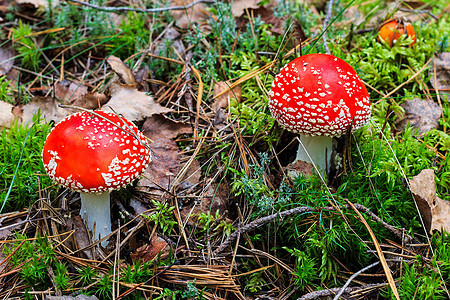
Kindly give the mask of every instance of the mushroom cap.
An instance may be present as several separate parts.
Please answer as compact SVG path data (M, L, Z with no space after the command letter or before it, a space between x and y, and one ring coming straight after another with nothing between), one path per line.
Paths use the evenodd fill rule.
M48 135L42 153L44 167L51 178L59 184L76 191L87 193L102 193L121 188L136 179L148 165L151 160L151 154L144 136L133 123L110 112L98 111L92 113L82 112L71 115L59 122Z
M407 37L411 37L412 41L410 48L414 45L416 41L416 37L414 28L412 24L402 19L391 19L384 22L380 27L378 33L378 39L381 41L385 41L392 47L396 42L402 35L406 35Z
M269 108L273 116L283 127L292 132L307 135L318 136L339 136L347 131L347 129L351 124L353 132L365 125L370 118L371 112L370 98L368 92L360 78L351 66L343 60L328 54L309 54L297 58L283 67L272 83L272 87L269 93Z

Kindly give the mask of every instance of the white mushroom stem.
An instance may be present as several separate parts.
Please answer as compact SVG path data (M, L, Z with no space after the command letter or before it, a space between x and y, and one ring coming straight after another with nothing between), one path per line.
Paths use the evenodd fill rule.
M333 138L328 136L316 136L300 135L300 144L298 150L296 159L294 163L300 160L309 163L313 163L321 173L322 175L326 175L329 173L330 169L331 156L333 148Z
M111 232L111 226L110 203L110 192L105 192L100 194L86 193L80 193L81 197L81 207L80 214L82 218L86 223L89 230L93 231L95 225L95 232L93 232L95 240L98 240L110 234ZM100 244L104 247L107 245L107 239Z

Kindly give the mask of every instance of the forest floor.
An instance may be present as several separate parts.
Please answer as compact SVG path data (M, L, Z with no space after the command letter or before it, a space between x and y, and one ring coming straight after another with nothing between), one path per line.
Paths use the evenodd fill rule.
M450 299L450 275L450 4L444 0L400 1L244 0L226 1L178 0L144 1L100 0L84 1L0 0L0 123L2 127L0 149L0 299L386 299ZM135 123L148 140L153 160L136 182L111 194L112 233L102 245L86 227L80 215L80 194L55 184L45 172L41 156L46 137L57 122L78 111L109 110ZM344 60L355 70L371 95L371 116L367 125L334 139L333 157L340 158L326 177L315 171L311 163L293 163L299 143L299 136L283 128L272 115L268 106L273 80L283 66L301 55L325 52ZM395 44L381 38L380 27L394 21Z

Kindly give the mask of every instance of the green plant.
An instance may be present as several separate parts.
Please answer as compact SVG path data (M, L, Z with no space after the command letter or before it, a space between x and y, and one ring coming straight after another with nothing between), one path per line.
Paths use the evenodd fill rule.
M0 79L0 101L6 102L12 104L14 104L14 98L12 95L13 90L9 87L10 81L6 79L6 76L1 76Z
M56 263L56 254L48 238L46 237L38 236L36 240L28 240L26 236L18 234L17 233L15 241L10 245L5 245L3 252L8 255L12 254L10 263L15 266L20 266L19 276L30 286L34 286L45 289L51 286L48 270L49 267L59 275L58 270L61 270L61 266ZM63 279L60 275L58 279Z
M230 169L234 174L234 178L232 184L232 192L234 192L236 196L242 195L250 204L255 206L256 210L253 217L256 217L261 214L266 215L270 213L274 208L275 201L274 192L269 189L265 181L265 170L269 161L268 155L265 153L261 153L261 161L260 165L250 165L252 175L248 175L244 169L238 170L240 171L230 168Z
M263 290L263 289L267 284L266 280L264 278L263 271L259 271L257 272L253 272L244 278L245 280L245 285L244 290L246 290L250 292L251 293L256 293ZM254 270L254 261L244 261L243 264L243 269L246 270Z
M78 281L79 281L81 286L86 286L92 283L94 279L97 274L97 271L89 265L86 265L85 267L78 269Z
M182 292L178 290L174 290L176 291L166 288L164 288L156 298L153 299L157 300L162 299L166 300L170 299L175 300L177 299L177 295L180 295Z
M111 274L107 273L102 275L101 275L99 279L96 283L94 287L95 294L100 298L98 299L111 299L112 297L112 286Z
M135 263L132 265L127 265L123 267L120 273L121 275L121 281L129 283L138 283L146 281L146 280L152 276L153 276L153 272L152 268L153 262L149 261L151 262L139 262Z
M38 181L39 174L45 174L41 158L41 151L47 135L50 132L51 126L40 119L39 114L33 117L34 124L30 126L20 125L16 123L12 124L10 129L4 128L0 135L0 211L5 207L9 210L18 210L28 206L38 199L39 181L41 185L46 187L51 185L51 180L45 176L41 176Z
M202 295L196 287L195 284L195 279L191 282L187 282L185 290L182 293L181 297L184 299L203 299Z
M40 48L35 39L33 39L32 34L33 33L32 26L24 23L19 19L19 28L12 28L12 39L15 43L15 47L18 53L22 63L25 68L29 68L33 70L37 70L40 62L41 52Z
M151 200L153 205L155 206L155 211L150 215L146 215L142 214L143 217L149 221L154 223L158 227L162 230L162 234L166 234L170 235L174 225L178 224L173 218L173 210L176 208L172 206L169 207L168 203L163 203L155 200Z
M369 85L382 92L388 92L405 82L421 69L433 55L436 50L444 45L442 42L450 29L450 23L444 18L437 22L433 22L426 24L419 23L414 25L418 29L417 36L417 41L412 48L407 46L411 43L411 40L402 36L397 42L395 47L390 47L377 41L376 34L360 35L355 38L355 44L349 52L344 53L341 49L345 49L346 44L341 44L342 48L337 47L333 49L333 54L345 60L353 66L363 80ZM421 80L412 80L397 92L402 95L406 91L417 94L426 90L426 84L430 81L430 77L425 71L421 76ZM347 40L342 40L341 43L347 43Z
M415 259L411 264L403 263L403 273L401 277L398 291L401 299L422 299L426 300L431 299L447 299L448 296L443 289L442 286L444 284L441 280L439 273L423 264L423 263ZM392 293L391 288L381 294L389 299L396 299Z
M207 231L209 230L211 225L218 220L221 216L219 210L216 210L216 211L215 215L211 215L210 211L206 212L208 213L201 212L198 217L198 221L199 225L203 227L203 231ZM235 231L233 224L225 220L221 220L214 229L215 232L219 232L222 231L225 237L229 237L232 232Z
M64 290L69 288L70 286L70 282L71 278L69 276L67 267L65 263L64 262L56 261L55 264L55 270L54 272L55 276L54 280L56 285L60 290Z
M295 278L294 277L294 282L299 289L305 290L306 285L315 286L314 282L319 278L317 272L318 268L316 260L314 257L309 257L306 253L295 248L290 249L286 247L282 247L284 249L297 258L297 261L295 266L295 270L293 274Z

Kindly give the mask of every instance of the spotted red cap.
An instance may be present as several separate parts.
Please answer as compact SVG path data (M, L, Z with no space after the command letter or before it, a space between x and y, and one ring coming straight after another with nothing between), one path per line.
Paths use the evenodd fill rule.
M280 73L276 76L269 94L269 109L276 120L286 129L293 132L306 135L339 136L345 132L351 123L353 132L365 125L369 119L371 114L370 97L363 83L351 66L341 59L328 54L309 54L297 58L281 69Z
M121 188L137 178L148 165L151 160L151 155L144 136L133 123L112 113L101 111L95 111L94 113L84 112L77 113L67 117L57 124L48 136L44 146L42 156L45 169L51 178L58 183L73 190L86 193L101 193Z

